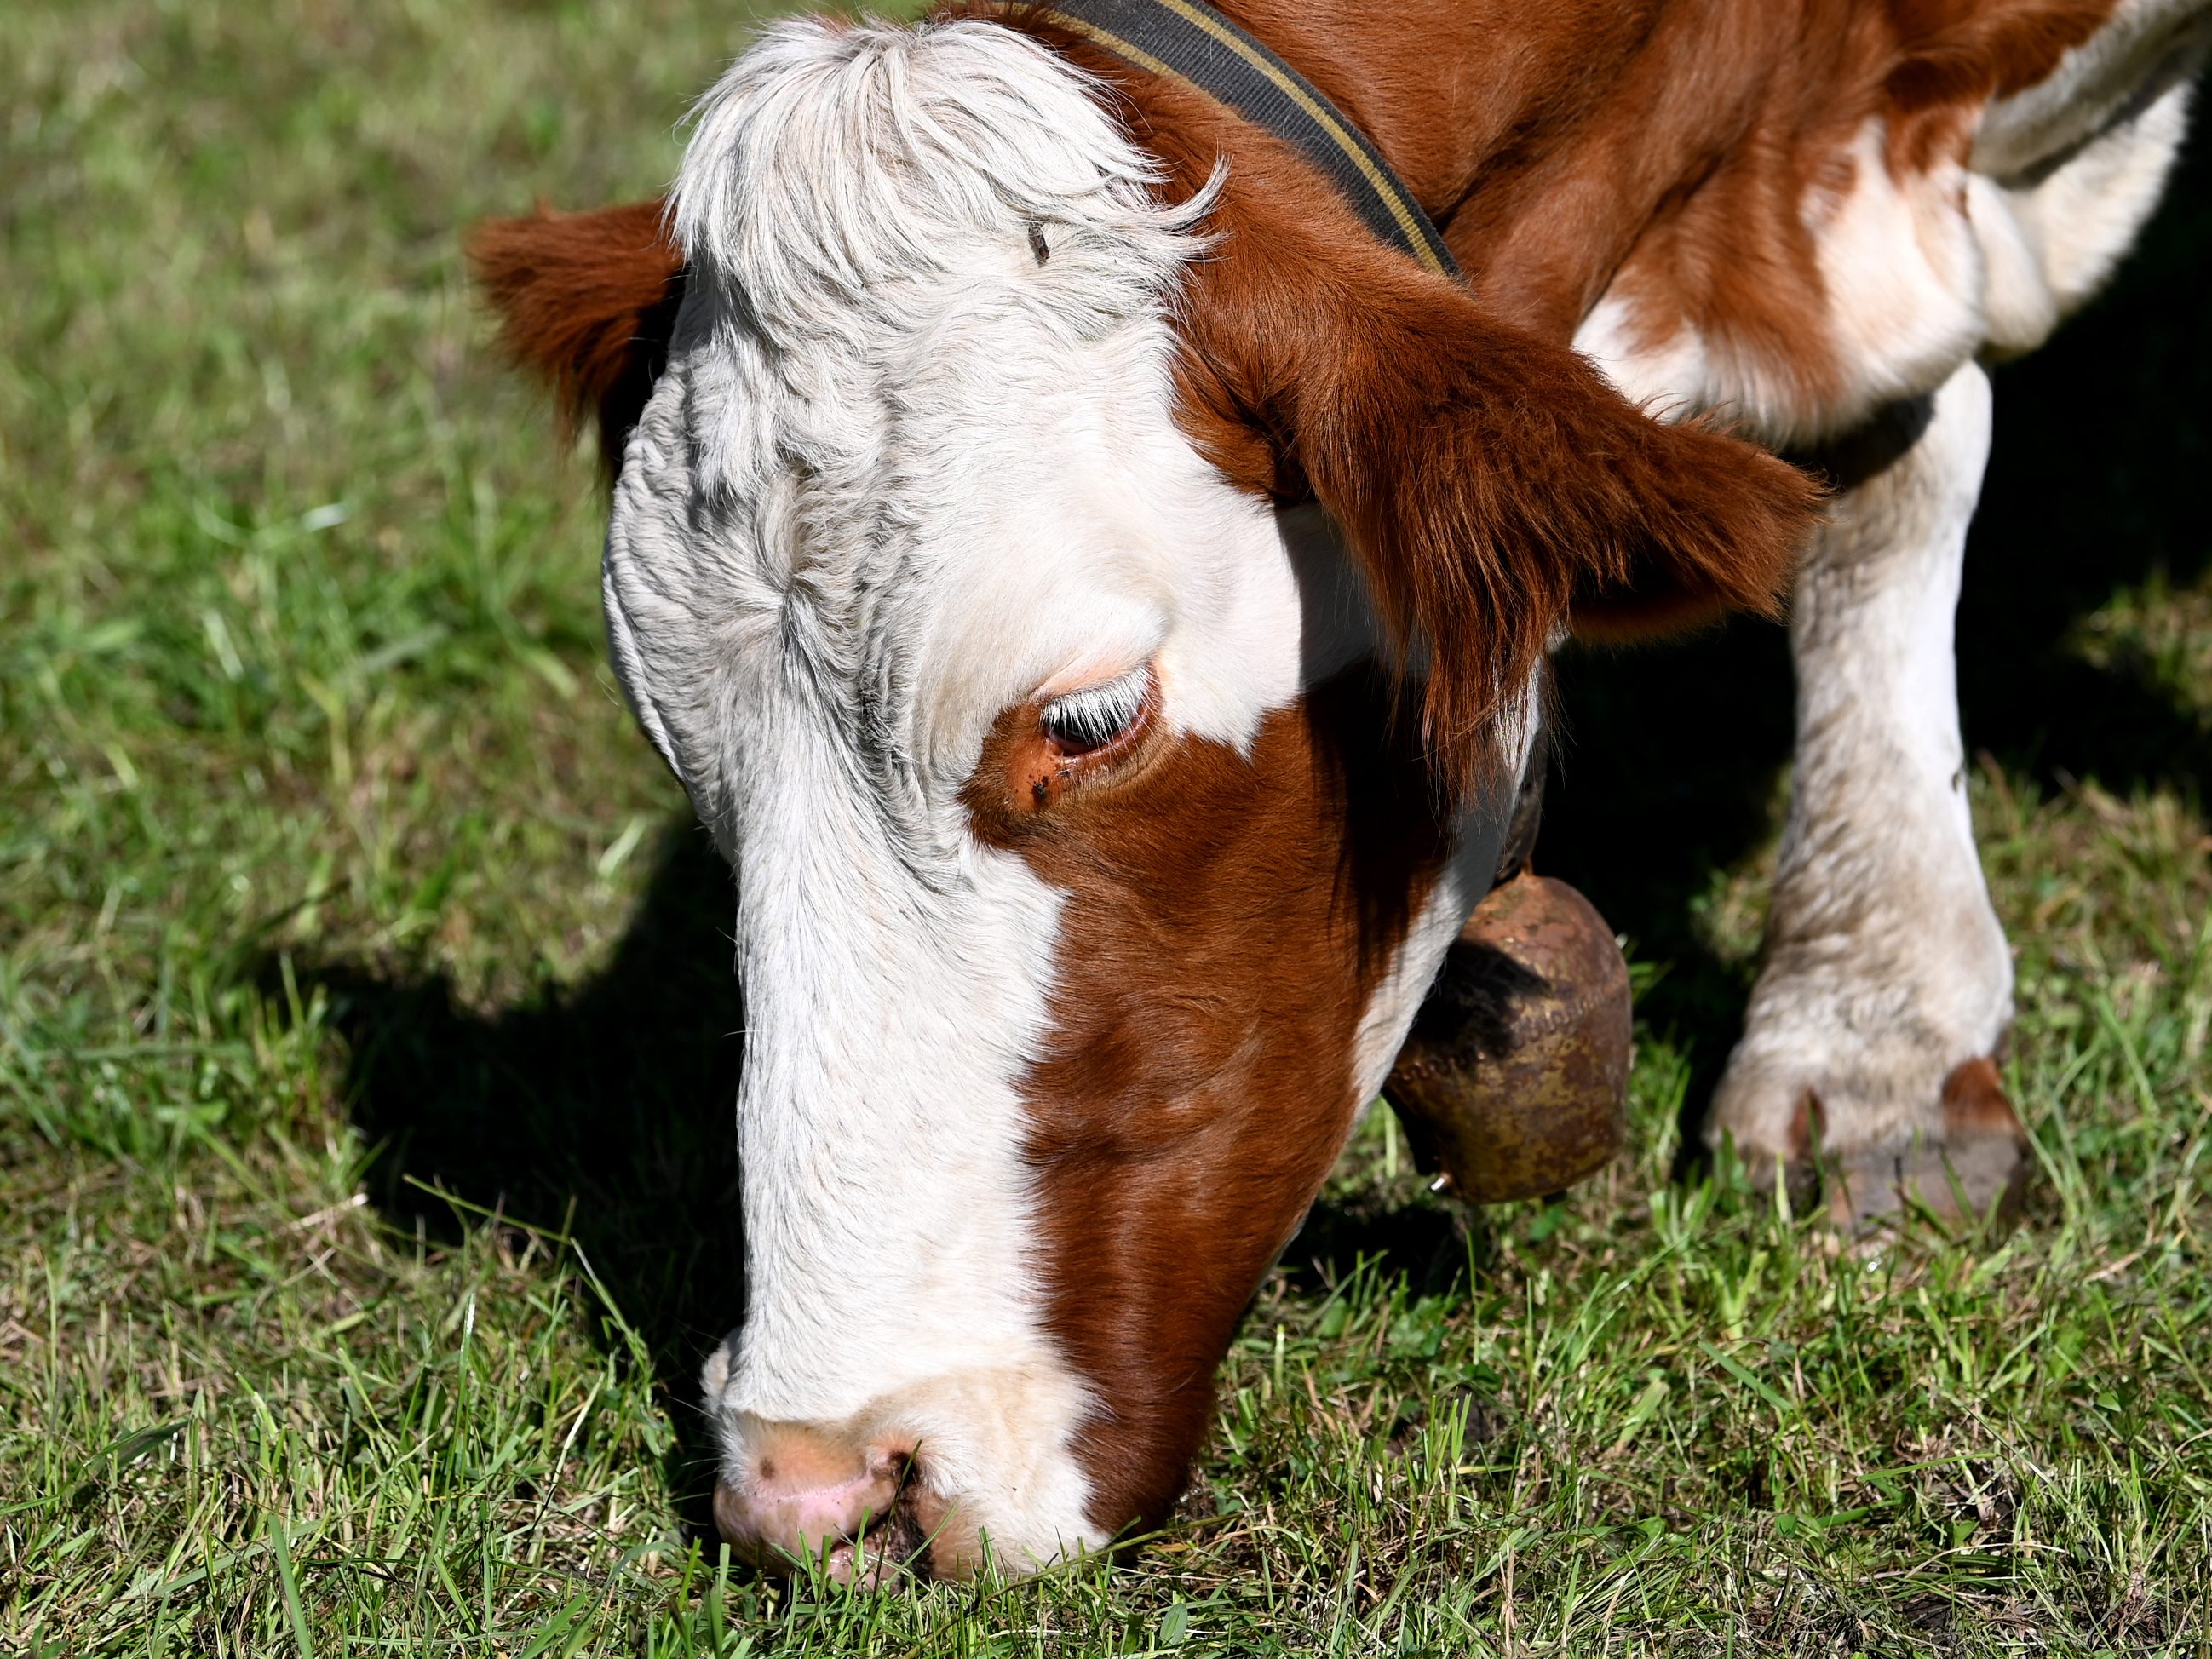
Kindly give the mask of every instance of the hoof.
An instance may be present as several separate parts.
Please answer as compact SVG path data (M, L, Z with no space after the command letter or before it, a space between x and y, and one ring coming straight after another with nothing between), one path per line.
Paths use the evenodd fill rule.
M1862 1234L1893 1223L1909 1212L1932 1218L1949 1231L1964 1231L1990 1218L2008 1222L2016 1214L2029 1170L2027 1133L2003 1091L1994 1062L1983 1057L1955 1066L1943 1085L1936 1127L1872 1146L1819 1154L1829 1215L1839 1227ZM1818 1102L1808 1096L1801 1120L1818 1120Z
M1478 907L1453 947L1385 1087L1423 1170L1442 1171L1441 1185L1469 1202L1499 1201L1559 1192L1601 1168L1623 1142L1631 1041L1630 984L1625 960L1613 935L1585 898L1564 883L1526 874L1500 885Z

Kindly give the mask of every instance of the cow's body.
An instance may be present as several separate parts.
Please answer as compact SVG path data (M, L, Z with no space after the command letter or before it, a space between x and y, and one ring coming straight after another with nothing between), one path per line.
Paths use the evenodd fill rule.
M1651 0L1644 5L1235 0L1226 8L1361 123L1447 234L1474 298L1376 243L1317 173L1196 90L1133 70L1043 14L978 10L921 27L785 25L738 63L703 107L664 240L647 216L519 222L484 246L519 341L624 435L607 568L610 634L631 701L738 871L749 1310L707 1376L725 1448L724 1526L763 1553L833 1548L868 1514L946 1571L1043 1560L1162 1512L1179 1486L1237 1312L1304 1211L1495 862L1495 799L1523 768L1544 654L1568 626L1612 634L1770 601L1810 518L1802 478L1686 416L1727 422L1774 447L1826 446L1840 491L1799 578L1791 623L1802 681L1797 781L1764 974L1711 1123L1759 1162L1805 1160L1815 1127L1851 1177L1844 1210L1879 1210L1921 1159L2012 1142L1990 1057L2009 1018L2009 961L1974 858L1951 676L1951 611L1989 432L1984 357L2030 348L2110 270L2151 206L2179 139L2204 0ZM1404 672L1419 679L1420 732L1391 715Z
M2152 208L2179 140L2203 34L2197 0L1936 0L1881 4L1872 0L1668 0L1598 7L1430 3L1394 9L1384 27L1357 4L1233 0L1228 9L1299 63L1370 131L1444 227L1446 238L1486 307L1540 332L1577 339L1632 397L1664 410L1724 410L1775 446L1802 446L1854 430L1887 403L1929 394L1972 356L2030 349L2105 278Z
M1485 299L1540 330L1565 331L1631 398L1668 416L1714 411L1779 448L1862 441L1835 453L1843 492L1798 580L1791 616L1801 690L1794 793L1762 972L1740 1045L1706 1122L1754 1160L1804 1160L1814 1133L1856 1179L1841 1204L1876 1210L1894 1199L1899 1158L1934 1174L1947 1139L1966 1148L2008 1115L1987 1066L2011 1018L2009 952L1986 895L1967 817L1950 641L1965 539L1988 452L1990 413L1983 362L2033 349L2107 277L2155 204L2182 137L2209 21L2201 0L2079 3L1691 4L1571 9L1436 6L1407 31L1425 40L1458 35L1457 52L1366 66L1382 105L1427 109L1386 146L1432 204L1462 200L1446 234ZM1314 7L1282 5L1272 22L1313 41L1346 37ZM1524 65L1507 81L1464 75L1471 62ZM1569 85L1583 108L1563 119L1553 103ZM1420 64L1430 83L1409 99L1406 70Z

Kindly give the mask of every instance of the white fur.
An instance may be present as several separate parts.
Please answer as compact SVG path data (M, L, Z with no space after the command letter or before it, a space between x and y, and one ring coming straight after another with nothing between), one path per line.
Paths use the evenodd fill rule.
M1942 383L1980 347L1984 327L1982 250L1960 204L1964 173L1955 163L1940 162L1929 170L1893 170L1887 149L1887 121L1878 115L1865 121L1850 148L1849 180L1832 195L1818 192L1801 208L1813 237L1826 293L1828 331L1842 373L1842 386L1817 411L1798 410L1786 437L1800 441L1850 429L1891 401L1918 395Z
M1686 322L1672 323L1662 332L1654 329L1632 295L1633 278L1626 272L1601 298L1579 326L1572 343L1631 401L1661 420L1674 419L1711 407L1721 399L1701 334Z
M2155 207L2185 136L2194 88L2189 77L2204 54L2206 13L2194 33L2172 39L2133 97L2115 109L2107 125L2074 137L2063 150L2052 144L2057 133L2072 131L2063 112L2031 92L2032 109L2015 112L2011 100L1991 109L1977 149L1977 168L1968 179L1967 210L1984 252L1986 270L1986 352L2008 356L2033 349L2105 283ZM2022 154L2033 155L2037 125L2046 127L2040 142L2054 146L2014 173L1999 173L1996 165ZM2109 95L2086 100L2101 107Z
M1722 331L1704 331L1676 315L1644 281L1633 257L1580 325L1574 343L1632 399L1663 419L1720 409L1773 444L1803 443L1850 429L1883 404L1936 386L1978 349L1984 336L1982 249L1960 204L1962 175L1955 165L1899 173L1890 167L1885 122L1877 115L1863 123L1850 148L1838 185L1813 191L1798 204L1826 298L1821 324L1840 375L1825 396L1814 400L1795 368Z
M1790 1153L1794 1114L1808 1091L1821 1103L1829 1151L1844 1152L1887 1143L1931 1126L1943 1080L1955 1066L1990 1053L2010 1020L2012 974L2005 939L1984 888L1968 813L1952 635L1966 534L1988 452L1990 415L1987 376L1968 363L1936 393L1927 428L1905 458L1840 501L1801 576L1790 622L1798 683L1796 765L1763 964L1741 1039L1715 1099L1708 1130L1759 1158Z
M708 1374L729 1475L741 1478L755 1425L793 1423L921 1442L924 1477L988 1533L1001 1562L1023 1567L1099 1541L1070 1441L1091 1401L1045 1334L1018 1084L1043 1041L1063 894L970 835L958 793L999 711L1083 664L1155 663L1169 725L1242 746L1302 687L1300 588L1273 516L1208 467L1173 425L1167 296L1200 240L1146 195L1146 168L1072 69L1014 33L981 22L899 28L805 22L775 26L704 100L674 199L692 276L666 369L628 447L607 543L605 591L616 661L629 696L739 875L736 952L747 1000L747 1057L738 1109L747 1232L745 1326Z

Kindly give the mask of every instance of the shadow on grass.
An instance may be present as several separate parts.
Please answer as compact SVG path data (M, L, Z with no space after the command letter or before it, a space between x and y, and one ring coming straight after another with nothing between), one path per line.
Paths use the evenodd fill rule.
M1322 1294L1346 1280L1363 1261L1384 1280L1402 1279L1413 1297L1455 1295L1467 1284L1471 1271L1486 1272L1491 1258L1490 1238L1479 1214L1445 1200L1401 1202L1352 1194L1317 1201L1284 1255L1282 1264L1292 1285L1304 1295Z
M664 832L648 890L611 962L589 982L489 1012L464 1006L444 975L389 978L344 963L301 968L301 984L322 988L349 1050L348 1095L364 1138L379 1149L367 1189L388 1220L451 1237L457 1215L424 1184L538 1229L568 1231L649 1351L679 1437L667 1474L690 1522L709 1528L710 1448L696 1407L697 1369L710 1348L742 1318L742 1243L733 1110L740 1057L741 1007L727 933L734 906L727 867L688 823Z

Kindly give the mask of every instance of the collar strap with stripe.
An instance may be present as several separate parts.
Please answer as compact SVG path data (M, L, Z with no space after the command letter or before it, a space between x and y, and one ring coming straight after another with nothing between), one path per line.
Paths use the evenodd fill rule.
M1464 280L1437 228L1364 133L1297 71L1253 36L1201 0L1043 0L1019 6L1022 11L1066 28L1143 71L1190 87L1287 143L1330 179L1374 234L1438 275Z

